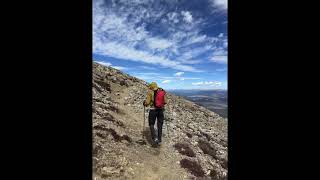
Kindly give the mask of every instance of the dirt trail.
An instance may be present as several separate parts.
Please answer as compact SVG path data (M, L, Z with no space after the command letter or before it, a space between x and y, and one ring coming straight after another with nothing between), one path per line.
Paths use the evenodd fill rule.
M182 98L174 95L168 92L166 109L164 113L165 117L165 122L163 126L162 145L157 148L152 147L150 141L150 131L147 120L148 112L145 113L145 120L143 120L144 115L142 102L146 98L147 86L147 82L138 79L113 68L94 64L93 83L93 176L93 180L118 179L134 179L139 180L150 179L212 179L223 180L227 179L227 168L228 162L227 149L227 121L215 113ZM169 136L167 130L168 126L170 131ZM145 128L142 127L145 121Z
M135 146L131 152L129 149L130 154L125 154L125 156L129 162L131 173L130 179L139 180L172 180L187 179L188 175L185 170L180 167L178 158L170 147L173 144L170 144L170 139L167 135L166 123L163 127L163 141L160 147L152 147L151 143L149 127L147 117L148 119L148 115L146 111L145 118L145 128L143 132L141 132L143 128L143 106L141 105L140 111L136 112L134 109L124 105L126 101L124 98L129 96L129 88L123 89L119 89L119 87L112 87L119 93L114 98L119 105L118 107L122 113L114 114L114 116L121 116L122 119L125 119L125 124L128 129L131 129L130 136L133 140L135 142L133 146ZM144 135L143 141L144 139L145 144L138 144L141 142L143 133ZM120 178L121 179L129 179L125 177Z

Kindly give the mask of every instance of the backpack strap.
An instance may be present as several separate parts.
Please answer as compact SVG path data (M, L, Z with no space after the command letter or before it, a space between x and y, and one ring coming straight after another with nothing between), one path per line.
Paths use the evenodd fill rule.
M154 99L153 104L155 108L156 106L156 102L155 104L156 98L156 96L157 90L152 91L154 92Z

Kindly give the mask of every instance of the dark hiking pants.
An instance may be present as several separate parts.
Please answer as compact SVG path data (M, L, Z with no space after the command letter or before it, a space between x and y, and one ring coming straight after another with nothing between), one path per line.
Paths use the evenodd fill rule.
M149 113L149 119L148 117L149 123L151 134L152 139L155 140L155 138L159 138L158 139L161 143L162 131L163 122L164 120L163 109L157 109L153 110L150 110ZM156 119L157 119L157 127L158 131L157 136L156 136L154 127Z

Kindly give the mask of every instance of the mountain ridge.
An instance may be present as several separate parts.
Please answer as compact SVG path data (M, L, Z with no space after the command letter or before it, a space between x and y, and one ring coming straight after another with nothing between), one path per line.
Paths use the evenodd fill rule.
M228 147L227 130L227 121L214 112L209 110L181 97L176 96L168 92L168 103L165 109L165 122L163 128L163 144L158 148L152 148L150 145L150 134L147 119L148 115L147 111L143 111L142 103L146 96L147 88L147 82L129 75L111 67L104 66L94 62L93 65L93 136L93 177L95 180L108 179L186 179L190 178L205 179L227 179L227 165L228 161L227 154ZM143 123L145 120L145 127L143 130Z

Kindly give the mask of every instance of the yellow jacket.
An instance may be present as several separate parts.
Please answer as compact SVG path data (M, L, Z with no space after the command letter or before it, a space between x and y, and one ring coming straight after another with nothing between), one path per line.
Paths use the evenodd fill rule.
M147 106L154 107L154 91L149 89L147 93L147 96L145 101L145 105ZM164 99L165 105L167 103L166 96L165 94Z

